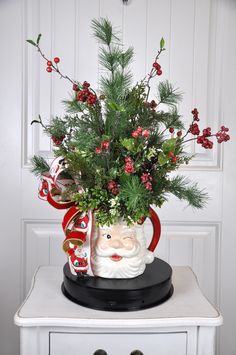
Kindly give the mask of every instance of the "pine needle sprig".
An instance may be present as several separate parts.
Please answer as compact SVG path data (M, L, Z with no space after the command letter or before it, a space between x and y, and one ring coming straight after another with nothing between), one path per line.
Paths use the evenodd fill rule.
M161 111L155 113L155 120L156 120L160 123L164 124L165 128L163 132L162 133L168 129L168 128L172 127L175 129L182 130L184 129L184 125L176 107L177 106L173 106L170 111L167 112Z
M92 26L91 26L95 37L99 40L104 44L108 46L110 46L110 45L113 39L114 40L120 43L120 40L116 33L115 33L111 23L108 19L104 18L102 18L98 20L96 19L92 20Z
M177 90L179 89L174 88L173 85L166 80L167 81L161 82L159 83L158 87L159 103L166 104L172 106L178 104L182 99L182 93Z
M174 195L181 200L186 200L190 206L194 207L199 209L204 207L206 204L207 200L209 197L207 193L200 189L199 188L197 183L192 183L185 177L179 175L170 180L166 190Z
M120 65L123 70L129 65L130 65L133 59L134 55L134 51L133 47L129 47L127 50L122 52L118 59Z
M31 171L35 176L39 177L45 173L49 171L50 167L46 160L41 156L34 155L31 160L32 168L31 166Z

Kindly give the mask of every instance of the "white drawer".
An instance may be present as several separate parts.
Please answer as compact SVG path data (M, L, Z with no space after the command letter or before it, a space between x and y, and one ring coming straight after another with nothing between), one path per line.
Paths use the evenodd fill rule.
M135 350L140 350L145 355L187 355L187 332L161 333L114 333L68 333L52 332L50 335L50 351L49 355L93 355L96 350L101 349L105 350L108 355L130 355L131 352Z

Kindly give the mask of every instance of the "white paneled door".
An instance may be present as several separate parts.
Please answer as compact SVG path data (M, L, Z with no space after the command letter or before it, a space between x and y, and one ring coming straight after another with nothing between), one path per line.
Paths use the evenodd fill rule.
M37 182L30 172L30 158L35 154L52 157L50 140L43 135L40 127L29 124L40 113L45 121L55 115L63 115L64 108L61 101L69 96L70 84L46 72L45 65L34 48L26 44L26 38L35 38L42 32L41 45L49 57L60 56L61 71L80 81L86 80L99 89L98 45L92 36L90 27L91 19L101 16L109 18L119 29L125 45L134 45L136 58L132 66L135 82L144 77L151 67L161 37L165 37L166 49L161 59L163 79L168 79L184 92L184 100L179 108L188 125L191 119L191 109L196 106L200 112L202 128L210 126L215 130L223 123L232 129L232 141L224 148L215 145L214 150L203 150L193 144L189 144L188 151L196 155L189 168L180 172L199 182L201 188L206 188L211 198L203 211L195 211L173 198L158 212L162 222L163 230L160 244L156 254L173 265L187 265L193 268L204 292L213 303L221 308L225 321L218 339L218 354L234 355L236 341L230 330L233 325L236 294L236 283L233 279L236 266L234 251L236 244L234 236L235 166L234 161L235 141L234 83L236 79L235 59L236 55L235 33L236 29L236 1L229 0L129 0L125 6L121 0L0 0L0 38L1 48L0 61L1 80L0 88L1 156L0 160L2 196L0 266L1 287L0 320L0 355L19 355L19 343L16 329L13 325L13 313L26 295L35 269L40 265L63 265L65 258L61 249L63 235L60 224L63 214L37 199ZM147 235L152 226L146 224Z

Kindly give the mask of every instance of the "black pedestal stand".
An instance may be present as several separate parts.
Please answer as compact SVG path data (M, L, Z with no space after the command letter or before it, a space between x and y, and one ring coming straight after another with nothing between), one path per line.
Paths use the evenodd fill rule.
M172 270L169 264L160 259L155 258L153 263L147 265L144 273L137 277L130 279L112 279L97 277L78 277L71 274L68 263L66 263L63 270L64 272L64 281L62 285L62 291L64 295L72 301L83 306L104 311L133 311L153 307L169 299L173 293L173 287L171 282L172 274Z

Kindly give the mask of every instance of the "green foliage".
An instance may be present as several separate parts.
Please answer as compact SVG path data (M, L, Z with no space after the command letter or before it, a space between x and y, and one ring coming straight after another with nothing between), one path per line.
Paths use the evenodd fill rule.
M51 136L59 138L66 135L67 132L66 127L65 120L58 117L56 117L51 120L50 124L45 127L45 130L48 135Z
M205 206L207 198L208 198L208 194L202 190L199 189L197 183L192 183L185 177L181 176L177 176L170 180L167 188L168 192L169 192L173 194L181 200L186 200L190 206L194 207L195 208L202 208Z
M166 104L171 106L175 105L180 101L182 100L182 93L181 93L176 89L173 86L173 85L166 80L167 81L161 82L159 83L158 87L159 99L160 103Z
M119 42L119 39L114 31L111 23L108 19L104 18L99 19L101 20L95 20L97 19L92 20L92 26L91 26L93 30L94 36L104 44L108 46L111 44L112 40Z
M164 49L165 43L163 36L160 41L160 49Z
M37 176L40 176L45 173L49 171L50 167L46 160L41 156L34 155L31 160L32 168L31 167L31 172Z

